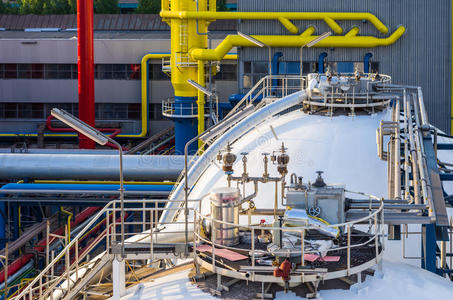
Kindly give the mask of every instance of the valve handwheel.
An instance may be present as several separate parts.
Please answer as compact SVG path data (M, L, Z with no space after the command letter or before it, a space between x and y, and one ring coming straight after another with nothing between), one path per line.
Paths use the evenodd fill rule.
M308 211L309 215L314 216L316 217L320 215L321 211L321 208L317 206L313 206L308 209Z

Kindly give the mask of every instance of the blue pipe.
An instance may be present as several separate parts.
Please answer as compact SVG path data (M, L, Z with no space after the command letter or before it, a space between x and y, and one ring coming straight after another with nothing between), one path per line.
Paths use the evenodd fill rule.
M369 73L370 61L370 60L373 55L372 53L366 53L364 57L364 73Z
M276 52L273 57L271 64L271 75L275 75L279 74L279 69L278 71L279 63L279 58L283 56L283 53L281 52ZM275 87L277 86L278 82L278 80L277 79L273 79L272 82L272 86Z
M318 73L325 73L324 66L324 62L325 58L329 55L325 52L323 52L319 55L318 60Z

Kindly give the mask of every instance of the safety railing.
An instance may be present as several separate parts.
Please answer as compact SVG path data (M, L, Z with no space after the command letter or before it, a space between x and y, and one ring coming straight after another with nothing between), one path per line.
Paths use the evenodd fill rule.
M147 259L155 259L154 248L160 243L165 243L169 239L164 237L159 238L163 235L171 235L185 233L184 226L185 222L181 222L181 229L172 230L168 228L165 232L157 231L157 225L162 226L170 225L159 222L158 216L165 210L170 209L163 206L170 200L166 199L125 199L124 204L124 236L129 238L133 236L134 238L125 241L124 245L120 244L122 233L120 229L121 225L120 200L112 200L89 221L86 225L64 248L60 253L53 258L39 274L17 293L12 299L52 299L67 295L79 288L82 278L88 276L90 271L96 269L96 264L100 264L107 254L107 259L119 248L126 259L125 249L132 244L141 246L146 245L145 252ZM103 253L92 259L90 254L95 248L97 253ZM87 237L95 238L84 246ZM178 226L178 222L172 222L171 226ZM184 202L177 200L172 200L177 202ZM173 210L181 210L179 207ZM192 209L189 209L193 216Z
M317 250L305 250L309 242L306 238L306 232L310 230L316 230L320 228L312 225L296 227L276 227L260 225L253 225L235 224L212 218L211 215L202 214L200 210L195 210L194 247L194 257L199 264L210 271L234 278L265 282L276 282L273 274L263 276L263 269L257 266L257 258L277 256L269 250L263 250L262 244L258 248L258 233L269 232L282 236L291 236L298 240L290 242L295 246L291 250L284 248L280 251L282 257L289 255L293 258L299 256L301 267L306 266L306 256L310 254L319 254ZM342 268L341 264L330 274L324 274L324 279L330 279L347 276L360 272L374 265L379 263L383 249L384 221L384 205L382 200L370 195L370 208L367 216L353 221L331 225L325 225L325 227L338 229L345 241L343 245L326 249L325 253L346 251L346 265ZM236 230L249 233L250 237L246 243L241 243L240 247L226 246L216 243L216 232L214 228L220 225L229 230ZM226 249L240 253L247 253L251 264L238 270L226 264L221 260L216 259L216 250ZM371 258L358 265L352 263L351 250L366 246L367 250L373 249L373 254ZM368 223L368 235L359 232L361 238L353 240L355 235L353 226ZM209 255L196 250L202 244L210 245ZM210 223L211 233L210 239L206 237L202 224ZM376 210L371 209L371 199L380 200L380 205ZM292 282L311 281L309 277L293 277ZM315 275L312 280L320 280ZM249 270L246 272L241 270Z
M162 101L162 112L163 116L171 118L196 118L198 115L198 107L196 103L194 102L180 103L176 103L176 102L173 97Z
M239 110L242 106L251 104L252 103L259 99L274 98L280 98L301 90L305 88L306 76L290 75L267 75L261 78L255 85L237 104L227 115L227 117L232 115Z

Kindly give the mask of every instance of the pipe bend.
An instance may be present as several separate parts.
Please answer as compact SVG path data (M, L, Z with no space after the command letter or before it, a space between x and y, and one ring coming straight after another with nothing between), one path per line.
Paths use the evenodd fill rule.
M389 32L389 31L388 27L383 24L374 14L370 13L364 13L365 16L367 20L371 22L376 28L379 31L383 34L385 34Z
M310 26L299 36L303 38L306 37L310 36L315 32L316 28L314 26Z
M298 34L299 30L290 20L284 17L278 17L279 22L290 32L294 34Z
M386 45L384 46L390 45L394 43L405 33L406 29L404 25L400 25L390 36L384 39L381 39L382 42L381 45Z
M324 20L327 25L336 33L338 34L342 34L343 33L343 29L342 28L333 18L329 17L325 17Z

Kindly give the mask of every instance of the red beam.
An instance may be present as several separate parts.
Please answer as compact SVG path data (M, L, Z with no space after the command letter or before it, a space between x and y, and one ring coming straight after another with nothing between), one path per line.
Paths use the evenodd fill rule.
M79 119L92 126L95 127L94 80L94 53L93 30L93 0L77 0L77 15L78 37L78 86L79 108ZM79 135L79 149L93 149L95 145L93 141L80 134Z

